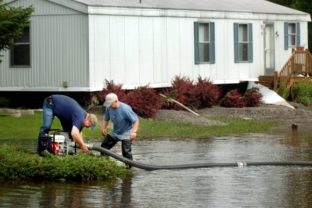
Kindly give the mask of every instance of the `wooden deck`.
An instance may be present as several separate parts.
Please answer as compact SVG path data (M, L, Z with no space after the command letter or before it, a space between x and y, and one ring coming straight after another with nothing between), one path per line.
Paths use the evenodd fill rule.
M307 48L305 51L303 47L299 47L294 49L290 57L281 70L280 70L273 75L271 76L267 75L263 76L260 76L259 79L258 83L268 87L268 88L273 89L277 92L281 83L282 83L286 84L287 88L291 89L296 82L299 82L303 80L308 80L306 79L312 80L312 55Z

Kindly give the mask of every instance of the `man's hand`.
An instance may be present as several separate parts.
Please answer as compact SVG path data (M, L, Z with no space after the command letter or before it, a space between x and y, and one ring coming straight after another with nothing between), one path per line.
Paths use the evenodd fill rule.
M136 132L131 132L130 137L130 139L133 140L131 141L136 140L137 134Z
M71 135L74 141L78 144L80 148L84 153L88 153L89 151L88 147L84 142L79 130L76 126L73 126L72 128Z
M104 136L106 136L108 133L108 129L109 121L103 120L103 122L101 130L101 134Z
M79 148L85 153L88 153L89 151L88 145L84 144Z
M103 128L101 131L101 134L104 136L106 136L108 132L108 129L107 128Z

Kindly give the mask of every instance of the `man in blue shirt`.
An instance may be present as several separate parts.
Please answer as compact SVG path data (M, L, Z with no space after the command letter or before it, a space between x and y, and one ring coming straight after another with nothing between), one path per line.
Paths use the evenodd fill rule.
M88 146L84 142L83 138L80 132L84 127L89 128L89 127L94 128L97 123L97 117L93 114L88 113L73 99L67 96L63 95L53 95L46 98L43 103L43 123L40 129L38 141L37 151L40 155L44 149L42 146L41 141L44 137L44 135L48 133L51 127L55 115L60 120L63 130L69 133L69 136L79 145L80 149L84 152L88 152Z
M124 103L119 101L117 95L113 93L107 94L105 99L104 106L106 107L104 115L102 130L102 134L105 138L101 145L101 146L105 148L110 149L119 141L123 142L122 143L122 155L127 158L131 160L133 159L131 151L131 147L132 141L136 139L139 126L139 120L137 115L135 114L130 106ZM113 122L113 129L108 135L108 129L109 121ZM129 168L132 166L128 165L126 166Z

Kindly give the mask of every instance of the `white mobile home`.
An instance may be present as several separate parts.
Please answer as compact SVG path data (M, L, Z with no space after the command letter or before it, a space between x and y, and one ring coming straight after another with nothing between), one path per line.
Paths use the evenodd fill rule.
M0 91L36 91L40 92L59 91L91 92L101 90L104 86L105 80L112 80L117 84L121 84L128 89L148 84L152 87L168 87L176 75L188 77L195 80L198 76L208 78L216 84L238 83L244 81L256 81L260 75L271 74L281 68L291 54L291 49L296 46L308 47L307 24L311 20L309 14L262 0L122 0L5 0L6 5L14 7L24 7L32 5L34 9L29 28L25 29L24 35L20 40L16 40L16 46L13 50L1 51L3 60L0 64Z

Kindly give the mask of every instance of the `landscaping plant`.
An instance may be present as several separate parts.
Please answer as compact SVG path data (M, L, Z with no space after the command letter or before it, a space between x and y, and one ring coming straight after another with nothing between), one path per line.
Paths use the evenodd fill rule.
M287 86L285 82L281 82L279 86L278 93L280 96L287 100L288 100L290 93L289 87L288 89Z
M230 90L222 99L220 105L224 107L236 107L241 108L246 106L245 100L243 98L241 93L236 89L232 90Z
M105 100L106 95L109 93L115 93L118 97L119 100L123 102L127 102L127 97L125 92L126 91L122 89L122 85L115 84L111 79L111 81L105 80L105 83L106 87L101 91L95 92L93 93L97 98L101 104L103 104Z
M221 90L218 86L213 84L210 80L206 79L204 79L200 76L199 76L193 90L196 100L198 100L199 101L198 106L195 106L199 109L204 108L209 108L219 103L221 94ZM195 104L196 103L192 104L195 105Z
M221 90L218 86L213 84L209 79L205 79L199 76L196 83L189 78L185 77L176 76L172 81L172 87L164 93L167 96L176 100L189 108L198 109L209 107L218 104L221 94ZM172 103L164 102L163 108L179 110L183 108L176 104Z
M307 80L308 81L303 81L297 82L295 83L293 91L294 93L294 100L298 103L300 103L306 106L308 106L312 104L312 82Z
M169 94L165 94L168 96L189 107L193 107L197 105L198 104L194 104L194 102L199 102L195 100L197 99L193 93L193 87L194 89L193 81L186 77L175 76L175 77L172 81L172 87L169 92ZM180 110L184 109L182 107L174 103L167 103L167 106L164 106L170 109Z
M248 107L256 107L260 105L261 104L262 94L260 93L258 88L253 88L246 90L246 92L245 92L243 97L245 101L245 105Z
M147 86L143 86L131 91L127 94L127 97L128 103L138 115L144 118L152 118L159 109L160 109L161 105L161 99L160 97L154 89L150 88Z

